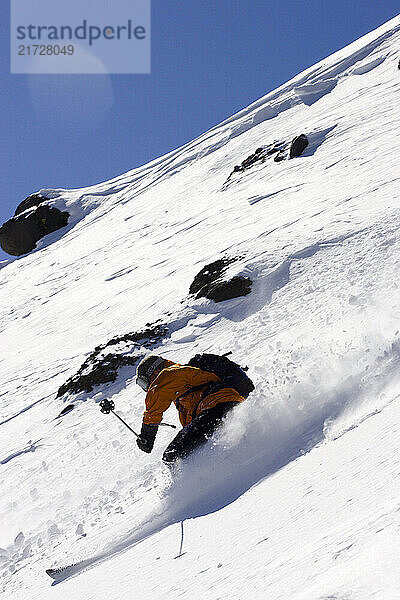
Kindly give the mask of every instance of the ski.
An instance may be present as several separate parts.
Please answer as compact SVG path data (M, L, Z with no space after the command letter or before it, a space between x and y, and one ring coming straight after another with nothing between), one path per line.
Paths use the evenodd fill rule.
M46 569L46 574L54 580L58 582L63 580L77 573L83 569L87 566L91 564L91 560L87 560L61 567L53 568Z
M56 581L61 579L65 576L67 576L69 569L73 565L59 568L54 568L46 569L46 574L50 576L52 579Z

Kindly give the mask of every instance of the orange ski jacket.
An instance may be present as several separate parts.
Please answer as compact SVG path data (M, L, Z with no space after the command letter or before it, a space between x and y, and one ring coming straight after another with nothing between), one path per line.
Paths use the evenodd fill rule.
M173 401L179 412L179 419L184 428L193 418L205 410L212 408L222 402L234 401L241 402L245 399L233 388L227 388L221 389L202 398L203 389L196 390L180 398L186 392L192 388L211 382L217 382L221 380L215 374L201 370L195 367L179 364L166 360L165 366L151 384L147 392L145 401L146 409L143 416L143 424L160 424L163 414L170 406Z

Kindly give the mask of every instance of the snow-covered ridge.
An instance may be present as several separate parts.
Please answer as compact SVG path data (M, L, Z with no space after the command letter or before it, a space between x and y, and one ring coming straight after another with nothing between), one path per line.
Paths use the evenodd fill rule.
M299 104L310 106L329 93L340 83L349 77L368 73L380 65L383 61L393 59L396 55L396 49L390 45L391 38L398 33L400 26L400 18L396 17L373 32L368 34L301 73L285 84L281 86L182 147L129 172L103 183L76 190L54 189L42 189L37 192L52 200L49 204L63 211L67 210L71 215L69 222L69 229L92 211L101 206L108 212L114 203L127 196L131 200L154 185L160 180L172 176L187 166L226 145L233 139L263 122L276 117Z
M397 461L399 337L399 172L394 144L400 132L398 113L399 72L397 68L400 19L395 19L315 66L184 147L109 182L79 190L41 190L54 205L73 215L68 229L49 235L32 254L13 261L0 271L1 302L0 331L2 384L0 410L0 479L2 484L0 549L1 589L5 598L127 598L136 582L142 598L209 597L246 598L250 583L255 597L307 599L348 598L395 598L396 569L392 569L398 519L398 466ZM156 351L183 363L198 351L233 352L233 359L248 365L257 390L229 419L210 447L193 457L174 481L161 468L160 457L172 434L163 428L150 457L139 453L133 436L112 417L100 414L97 402L107 396L115 401L119 415L137 427L143 411L143 394L134 384L134 369L122 368L118 380L85 396L56 398L57 391L98 345L160 319L170 330ZM205 264L222 256L241 257L230 266L227 276L244 275L253 281L251 295L219 303L187 297L191 281ZM300 157L289 160L260 162L226 182L233 168L258 148L305 133L311 143ZM83 560L83 572L51 589L45 567ZM73 411L58 419L61 409L72 400L76 405ZM178 419L172 407L164 418L173 424ZM364 576L366 557L377 557Z

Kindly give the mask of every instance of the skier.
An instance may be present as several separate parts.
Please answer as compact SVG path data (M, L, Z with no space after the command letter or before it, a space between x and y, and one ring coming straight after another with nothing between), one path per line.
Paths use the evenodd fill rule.
M176 459L185 457L202 444L206 442L208 438L218 427L227 413L245 399L237 390L224 384L220 377L213 373L193 366L179 364L155 355L150 355L142 360L137 369L137 376L136 383L146 392L145 407L141 431L136 443L141 450L147 453L152 451L156 435L164 413L173 401L178 410L182 429L164 451L162 459L165 463L173 463ZM248 377L241 371L243 378ZM229 363L228 359L223 359Z

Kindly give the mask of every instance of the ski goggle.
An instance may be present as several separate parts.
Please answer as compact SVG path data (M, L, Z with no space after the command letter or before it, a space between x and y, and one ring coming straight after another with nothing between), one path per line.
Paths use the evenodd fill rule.
M148 378L145 376L139 376L136 379L137 386L138 384L146 393L148 390L150 382Z

